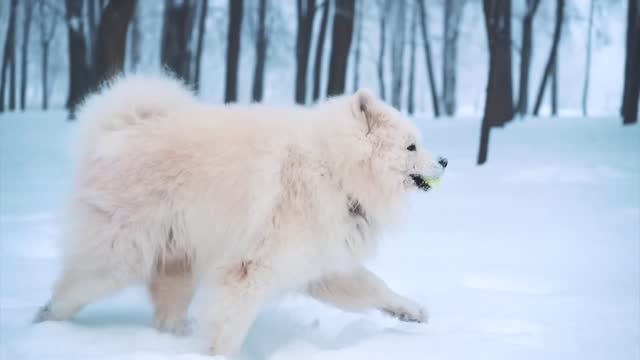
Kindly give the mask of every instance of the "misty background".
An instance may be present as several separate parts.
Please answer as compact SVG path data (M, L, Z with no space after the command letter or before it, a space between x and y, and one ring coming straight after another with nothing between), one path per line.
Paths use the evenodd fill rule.
M151 72L165 69L181 78L209 102L257 102L309 104L330 96L368 87L402 111L427 117L456 116L483 117L478 163L486 162L489 128L501 126L518 115L589 116L623 116L627 124L637 122L640 55L638 0L482 0L367 0L228 0L110 0L11 0L0 3L0 18L5 30L0 87L0 110L67 108L72 119L75 108L86 95L117 74L136 71Z

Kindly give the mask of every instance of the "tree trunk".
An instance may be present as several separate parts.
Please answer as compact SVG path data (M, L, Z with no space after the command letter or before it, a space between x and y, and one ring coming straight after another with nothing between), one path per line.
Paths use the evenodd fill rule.
M88 87L90 79L89 80L90 73L87 61L87 49L84 36L82 10L83 0L66 0L66 19L68 34L69 56L69 92L66 104L66 107L69 111L69 120L75 119L75 111L76 107L81 101Z
M320 96L322 81L322 74L323 56L325 44L326 31L329 15L330 0L324 0L321 21L317 40L313 74L313 91L312 98L313 102L317 101Z
M406 5L405 1L399 1L394 3L393 10L391 15L394 20L393 28L394 40L391 44L391 105L400 111L402 104L403 83L404 67L404 58L406 27Z
M10 11L6 34L3 54L2 67L0 71L0 112L5 112L5 92L7 81L6 77L12 62L15 62L15 27L17 12L18 0L12 0L10 4Z
M259 0L258 15L258 26L256 40L256 48L255 63L252 94L252 101L257 102L261 102L263 97L264 80L264 76L266 60L267 43L266 26L265 22L266 18L267 4L267 0Z
M227 50L226 73L225 103L237 102L237 91L238 85L237 80L241 40L241 34L243 11L243 0L229 0L229 18Z
M54 37L58 22L58 12L50 10L45 1L39 1L38 8L39 13L38 16L40 32L41 61L42 101L42 109L47 111L49 98L50 89L48 72L49 68L49 53L50 45Z
M297 0L297 18L298 24L296 40L296 72L295 95L295 102L299 104L306 104L307 78L307 71L313 26L313 21L315 13L315 0Z
M42 49L42 61L41 65L42 77L42 110L48 110L48 103L49 95L48 91L49 87L48 80L48 66L49 50L49 46L44 46Z
M162 40L161 47L161 64L170 72L187 83L192 84L191 72L192 54L189 46L191 41L194 19L194 12L195 6L193 0L165 0Z
M587 116L587 112L588 94L590 78L591 59L592 53L591 54L592 42L592 32L594 9L594 0L590 0L590 6L588 24L588 32L586 48L586 57L585 72L583 90L582 100L581 105L583 118Z
M479 152L477 162L480 166L487 161L490 131L493 126L501 126L513 117L513 104L511 64L511 0L483 0L483 7L489 47L489 72L484 114L482 122Z
M363 14L364 0L360 0L357 9L355 22L357 26L356 29L356 42L354 52L353 80L353 91L355 92L360 88L359 79L359 75L361 52L361 42L363 22Z
M626 41L625 76L621 114L623 118L623 124L633 124L638 122L638 107L640 88L640 0L628 0L627 28Z
M487 162L488 156L488 149L489 145L491 128L490 121L485 117L483 117L481 128L480 141L478 157L477 161L477 165L481 165Z
M353 25L355 0L336 0L336 5L333 22L331 55L330 56L329 77L327 95L332 96L342 94L345 90L346 74L353 30Z
M564 0L556 0L556 18L552 46L549 57L547 61L541 82L539 86L533 113L536 117L538 115L544 93L549 76L551 75L557 54L557 50L560 39L564 13Z
M97 34L95 47L96 51L95 56L95 68L94 81L92 89L97 89L102 83L111 79L116 76L124 70L124 63L126 48L127 31L135 10L136 0L110 0L107 6L102 14Z
M532 34L533 20L540 1L541 0L527 0L527 9L523 20L522 29L522 46L520 68L520 75L518 99L516 110L521 116L527 114L528 102L529 72L532 52Z
M557 116L558 112L558 89L557 72L558 68L557 66L558 58L556 54L556 58L554 62L552 67L551 80L551 112L552 116Z
M415 30L416 26L417 12L412 10L412 16L410 31L410 51L409 70L408 87L407 110L408 114L414 114L415 108L415 88L415 62L416 40L416 32Z
M131 71L137 70L140 64L142 56L142 34L140 22L141 22L140 5L138 2L134 13L131 26L130 35L130 59L129 66Z
M202 0L200 10L198 23L197 44L195 58L195 70L193 78L194 86L194 90L199 91L200 90L201 64L201 60L203 51L204 37L206 30L206 20L208 9L208 0Z
M442 100L445 114L451 116L455 114L456 104L456 99L455 94L456 90L457 56L457 41L459 33L459 25L462 13L463 0L444 0L444 10L443 53Z
M380 43L377 66L377 70L378 78L380 89L380 95L382 100L386 100L385 72L385 66L386 44L386 18L388 15L388 11L391 5L391 0L382 0L383 4L381 7L380 20Z
M88 64L93 68L94 62L95 49L94 44L96 40L97 34L97 27L100 20L100 16L103 10L97 2L97 0L86 0L87 4L87 17L88 37L88 41L89 55Z
M15 37L12 45L10 66L9 69L9 102L8 109L13 112L16 108L16 70Z
M423 41L425 55L425 59L429 80L429 84L434 115L435 117L439 117L440 115L439 103L433 68L433 65L431 49L427 23L428 16L424 2L424 0L417 0L418 2L420 14L421 30Z
M28 56L30 32L33 12L33 0L24 0L23 5L23 28L21 50L21 72L20 95L20 109L24 111L26 107L26 93L28 77Z

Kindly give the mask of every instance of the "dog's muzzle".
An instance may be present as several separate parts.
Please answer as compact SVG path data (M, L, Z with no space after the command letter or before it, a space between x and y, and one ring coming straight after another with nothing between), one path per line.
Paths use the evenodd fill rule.
M424 191L428 191L432 187L431 183L438 180L437 178L428 178L418 174L409 174L410 177L418 188ZM447 167L448 163L447 159L443 157L440 157L437 162L441 166L443 171Z
M415 185L420 189L426 191L427 191L432 187L427 183L427 179L424 178L420 175L416 174L412 174L410 175L409 175L414 182Z

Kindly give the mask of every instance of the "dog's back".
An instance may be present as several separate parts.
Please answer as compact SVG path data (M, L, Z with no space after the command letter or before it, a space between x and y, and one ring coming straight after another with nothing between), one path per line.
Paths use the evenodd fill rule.
M279 163L288 135L268 122L252 121L252 111L233 107L204 105L176 80L164 77L130 76L115 82L87 100L78 117L81 127L78 148L78 167L74 201L82 208L88 205L109 216L111 225L122 228L131 223L131 230L140 231L140 235L122 241L133 242L147 263L143 266L150 269L155 257L164 254L167 247L177 248L214 246L212 238L242 238L241 234L252 231L265 217L278 190ZM170 232L172 243L166 244Z

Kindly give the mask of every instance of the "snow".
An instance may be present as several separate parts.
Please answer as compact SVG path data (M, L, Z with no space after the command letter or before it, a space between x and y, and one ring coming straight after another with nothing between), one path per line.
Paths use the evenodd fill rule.
M640 126L622 127L619 118L520 119L492 132L488 163L480 168L474 165L479 134L479 119L460 119L416 120L430 149L449 158L450 164L440 187L426 194L416 194L407 215L407 223L389 231L377 257L370 265L392 288L421 302L430 310L431 319L428 325L405 324L376 313L350 314L295 295L265 308L252 328L242 351L242 359L575 359L639 359L640 351ZM0 115L0 359L51 359L186 360L205 359L206 342L195 336L181 337L158 333L151 327L152 310L143 288L132 288L85 308L72 322L29 324L37 308L47 300L59 268L59 214L64 202L72 168L67 150L74 125L64 121L63 112Z

